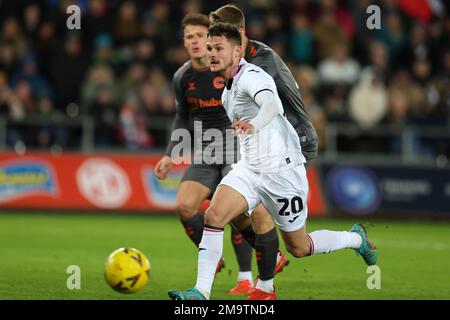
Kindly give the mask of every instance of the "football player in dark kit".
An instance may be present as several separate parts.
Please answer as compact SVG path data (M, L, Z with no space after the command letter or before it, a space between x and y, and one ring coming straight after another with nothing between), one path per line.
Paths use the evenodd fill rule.
M201 163L194 162L187 170L177 191L176 210L180 220L184 227L187 234L198 248L201 241L204 227L204 215L198 212L202 202L213 194L220 181L231 169L231 162L236 162L239 150L234 137L226 134L226 129L231 129L231 124L221 103L221 97L224 85L223 78L210 71L206 48L207 33L210 22L206 15L192 13L187 15L182 21L184 44L191 59L178 69L174 75L172 84L176 99L176 114L172 130L190 128L193 120L197 137L203 137L203 133L210 129L220 130L223 135L223 141L213 141L203 140L199 149L194 151L194 160L200 152ZM232 236L232 242L237 258L240 270L236 287L230 290L229 294L244 294L253 288L253 283L251 269L252 247L261 252L269 250L275 253L276 264L275 273L280 272L288 262L286 258L278 249L278 235L272 233L267 237L257 237L248 218L240 218L239 221L233 221ZM165 154L156 165L155 174L160 179L165 179L173 166L172 152L178 141L171 140L168 145ZM223 151L220 163L206 164L203 158L207 152L203 153L206 147ZM269 262L264 259L258 259L258 268L260 273L274 273L273 269L266 271L266 266L272 264L273 256ZM217 267L216 272L223 268L224 263L222 259ZM261 206L260 210L266 210ZM214 159L218 158L216 154Z

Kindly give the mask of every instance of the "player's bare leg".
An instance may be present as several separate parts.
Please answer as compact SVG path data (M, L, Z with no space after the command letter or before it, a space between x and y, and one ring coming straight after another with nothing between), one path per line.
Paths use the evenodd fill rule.
M282 238L285 244L286 250L290 253L295 257L300 258L300 257L309 256L311 251L310 248L311 243L307 234L306 233L306 225L300 229L292 232L287 232L280 230Z
M185 229L186 233L198 248L202 236L204 224L204 215L198 211L202 202L210 196L211 190L199 182L193 181L182 181L177 192L176 203L176 211L179 218Z
M229 223L236 217L240 215L247 210L248 204L244 197L234 189L225 185L220 185L216 191L212 199L209 207L205 213L205 225L202 239L199 246L197 282L194 288L184 291L179 291L173 290L169 291L169 297L173 299L209 299L210 294L214 279L216 266L222 256L223 248L223 235L225 225Z
M306 233L306 225L300 229L292 232L287 232L280 230L287 249L293 256L298 258L315 254L316 253L329 253L338 250L348 248L354 249L357 253L362 256L367 265L372 265L376 264L377 255L374 244L368 240L366 231L362 225L357 224L349 231L339 231L321 230L315 231L309 234Z

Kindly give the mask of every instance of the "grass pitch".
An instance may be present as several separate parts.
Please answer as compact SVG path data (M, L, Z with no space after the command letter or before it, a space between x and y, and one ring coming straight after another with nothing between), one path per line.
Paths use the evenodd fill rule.
M0 214L0 299L150 299L167 300L167 289L184 289L194 286L196 277L197 251L174 216L151 216L94 214L56 214L7 212ZM378 264L381 270L381 290L369 290L367 286L368 272L362 258L356 256L352 250L343 250L329 254L299 259L289 257L291 263L275 280L279 299L450 299L450 223L374 221L358 221L369 224L368 235L377 245L379 257ZM126 295L114 292L104 281L103 266L106 258L113 250L125 246L134 247L144 252L151 264L151 280L141 292ZM225 233L224 252L227 268L217 275L211 299L244 299L244 296L230 296L225 292L235 284L238 268L230 240L229 226ZM308 232L319 229L348 230L357 221L329 220L308 220ZM65 282L69 276L66 272L69 265L78 265L81 269L81 290L68 290ZM253 258L254 272L256 276L256 262Z

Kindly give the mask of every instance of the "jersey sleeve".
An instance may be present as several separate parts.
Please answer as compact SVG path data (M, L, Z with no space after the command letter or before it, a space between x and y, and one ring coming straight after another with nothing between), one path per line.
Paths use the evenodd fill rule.
M260 69L250 66L249 68L242 77L241 84L242 89L255 101L256 97L260 92L267 91L274 93L276 92L276 87L274 82L272 78L266 73Z
M175 108L176 112L174 121L173 121L171 133L177 129L183 128L187 129L189 124L189 115L190 111L188 106L186 102L186 99L182 91L182 87L181 83L182 75L185 73L180 70L174 74L172 82L172 89L175 96ZM170 156L171 152L174 147L179 141L174 141L170 139L165 152L166 155Z

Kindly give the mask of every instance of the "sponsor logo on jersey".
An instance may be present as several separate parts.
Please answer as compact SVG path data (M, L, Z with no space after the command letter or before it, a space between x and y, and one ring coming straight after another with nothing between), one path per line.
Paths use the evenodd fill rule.
M142 178L147 198L150 203L156 205L169 209L173 209L176 199L177 190L183 176L185 169L177 168L173 168L166 179L162 180L158 179L154 173L154 167L144 167L142 170Z
M339 209L358 214L368 214L378 209L381 202L382 195L378 180L370 170L357 167L344 167L336 166L328 174L327 180L331 192L331 196Z
M92 158L83 162L76 172L76 178L78 187L81 194L90 202L94 205L100 208L109 208L107 209L119 208L125 204L131 195L131 188L128 176L126 172L121 167L111 160L103 158Z
M194 82L191 82L187 83L187 90L188 90L192 91L196 89L196 83Z
M222 103L220 99L210 98L212 99L206 100L200 98L190 97L188 98L187 99L187 103L191 105L193 110L195 110L201 108L221 107Z
M34 160L31 159L27 160L11 161L0 164L0 202L4 202L23 197L45 195L53 197L58 195L57 179L52 166L40 160Z
M217 90L223 89L225 85L225 81L223 77L221 76L216 76L213 80L213 84L214 88L219 89Z

